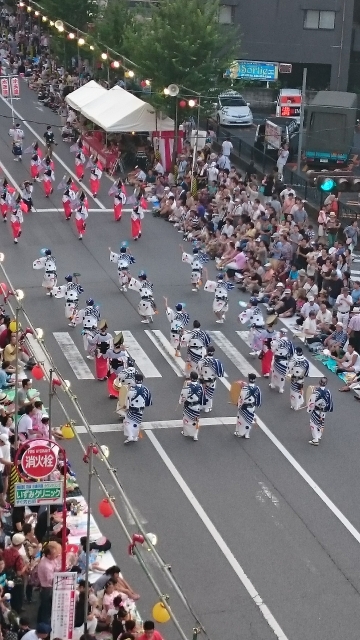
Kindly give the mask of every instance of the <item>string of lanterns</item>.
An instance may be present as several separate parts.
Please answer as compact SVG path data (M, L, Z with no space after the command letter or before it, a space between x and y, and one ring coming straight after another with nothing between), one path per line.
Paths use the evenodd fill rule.
M34 16L39 18L44 23L48 23L50 27L55 28L60 34L65 33L68 40L73 41L77 40L77 45L80 47L87 46L90 51L101 50L105 46L97 43L88 42L87 38L89 35L71 25L71 24L59 19L55 20L50 19L47 15L42 14L43 8L35 2L28 1L29 3L19 0L18 5L20 9L25 9L29 13L33 12ZM136 76L133 69L127 67L124 61L129 62L134 66L137 66L125 57L119 54L110 48L106 47L106 51L101 52L100 57L103 62L108 62L110 67L113 69L123 68L125 77L132 79ZM151 86L150 80L142 80L140 83L143 88ZM121 59L116 59L118 57Z

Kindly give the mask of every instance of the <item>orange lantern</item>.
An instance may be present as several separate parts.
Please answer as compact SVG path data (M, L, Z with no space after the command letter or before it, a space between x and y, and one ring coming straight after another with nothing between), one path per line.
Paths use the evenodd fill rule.
M99 503L99 511L102 516L106 518L111 517L114 513L114 512L113 508L109 499L105 498Z

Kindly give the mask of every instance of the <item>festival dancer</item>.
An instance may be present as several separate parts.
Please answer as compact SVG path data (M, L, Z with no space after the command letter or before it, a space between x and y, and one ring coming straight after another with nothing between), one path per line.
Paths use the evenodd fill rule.
M116 184L116 190L114 194L114 217L115 221L120 221L122 216L122 209L126 202L126 190L120 178ZM140 230L140 236L141 234L141 228Z
M139 281L131 277L129 284L129 289L138 291L140 295L140 301L138 307L138 313L142 318L141 322L145 324L152 323L154 314L157 313L156 306L153 295L153 284L148 281L146 273L142 271L138 275Z
M318 446L321 440L324 428L325 418L325 414L333 411L333 399L330 390L326 387L328 378L324 377L319 380L319 386L314 388L307 405L307 411L310 415L310 426L312 438L309 442L310 445Z
M100 185L100 180L102 176L102 167L96 156L92 160L93 164L90 175L90 190L94 198L96 198L99 191Z
M66 220L70 220L72 213L73 209L72 206L75 202L76 196L75 192L72 190L70 186L67 186L63 194L62 198L62 202Z
M133 240L136 241L141 237L142 233L142 220L144 217L143 208L139 205L135 205L131 213L131 232Z
M81 192L80 197L79 195L80 206L76 208L75 218L75 222L78 234L79 234L78 239L82 240L85 233L86 227L86 221L88 217L88 209L86 205L86 198L84 192Z
M57 281L56 262L55 258L52 254L51 249L42 249L41 252L42 257L37 259L33 263L33 269L45 269L42 285L46 290L46 295L51 297L53 288L56 287Z
M302 408L304 401L304 378L308 376L309 372L309 362L303 354L303 351L301 347L295 347L295 355L290 359L288 367L288 373L291 377L290 392L290 408L296 411Z
M18 122L13 129L12 127L9 131L9 136L13 138L12 148L12 152L14 156L14 161L21 161L22 159L23 147L24 132L21 128L20 124Z
M175 350L175 356L180 358L180 344L183 333L185 326L189 323L190 317L188 313L184 311L185 305L184 303L177 303L174 310L168 306L168 301L166 297L164 297L166 312L166 316L170 323L170 341L171 345Z
M45 169L43 177L43 181L45 196L48 199L53 192L53 188L52 183L55 179L55 177L53 169L53 163L51 159L52 158L47 157L45 160Z
M87 358L91 360L94 359L95 348L89 341L94 338L97 333L97 325L100 318L100 312L99 305L95 304L94 299L90 298L86 300L86 307L77 313L75 319L76 324L82 323L82 332L84 349L87 354Z
M248 323L250 326L250 331L249 338L252 351L248 355L255 356L260 354L263 345L262 338L262 333L265 325L263 316L259 304L259 300L255 297L251 297L247 306L246 310L239 315L238 318L242 324ZM240 300L239 305L243 307L243 303Z
M197 371L197 366L199 362L205 354L205 350L209 345L211 341L210 336L206 332L201 329L201 325L198 320L194 320L193 325L193 329L184 333L181 339L181 346L187 346L186 367L185 374L188 378L191 371Z
M53 296L56 298L65 298L65 318L70 320L69 326L73 327L77 326L76 317L79 304L79 295L84 292L83 287L77 282L78 274L69 275L65 276L66 285L56 287L53 291Z
M273 359L272 342L276 337L276 333L274 327L277 321L277 316L273 315L268 317L266 321L266 327L261 333L261 338L263 343L261 351L259 355L259 359L261 360L261 372L263 377L268 378L271 372Z
M22 201L24 204L26 208L26 212L28 213L32 211L33 206L32 197L33 191L33 187L32 183L28 181L24 181L23 185L21 185L21 193Z
M10 221L11 219L11 226L14 243L18 245L18 240L22 233L23 213L21 207L21 198L20 193L16 199L15 205L12 205L11 216Z
M217 274L217 282L208 279L208 273L206 268L203 269L207 280L204 287L204 290L215 294L213 305L213 311L217 319L216 323L222 324L225 320L226 314L228 310L228 291L234 289L234 284L227 279L227 277L222 274Z
M223 365L218 359L214 357L215 348L213 345L209 345L206 350L206 356L199 361L197 367L198 368L199 380L203 387L205 399L204 406L204 412L211 412L213 407L213 399L216 386L217 378L224 377L225 374Z
M294 348L292 342L286 338L287 329L280 329L280 337L276 338L273 342L272 348L274 353L269 387L272 389L278 388L279 393L284 393L284 388L286 376L288 368L288 363L294 352Z
M128 355L125 347L124 346L124 340L122 332L120 332L113 338L113 347L108 349L105 355L108 358L110 374L107 379L108 392L109 398L118 398L118 390L114 386L114 382L122 373L127 368L128 362Z
M203 267L203 265L209 261L209 256L198 248L197 246L194 246L192 256L184 251L183 245L180 246L182 253L182 263L190 264L192 268L191 277L192 291L197 292L201 286L201 282Z
M125 439L124 444L127 444L131 442L137 442L139 438L144 409L152 405L152 398L150 390L145 386L143 384L144 376L140 373L135 373L135 384L127 391L125 417L123 422Z
M182 389L179 400L179 404L183 404L183 429L180 433L186 437L192 437L194 441L198 441L200 412L202 407L205 403L205 397L203 388L198 379L198 373L195 371L191 371L189 381Z
M40 157L38 153L34 153L31 158L30 165L30 170L31 178L36 181L39 182L41 181L39 173L40 173L40 169L42 165L42 162Z
M80 183L83 180L84 176L84 167L86 159L82 149L82 143L80 140L78 143L79 149L75 157L75 173ZM80 144L81 142L81 146L80 148Z
M99 331L94 337L89 339L90 345L95 346L95 368L97 380L104 381L107 379L108 367L107 351L113 348L113 340L112 336L108 331L108 326L106 320L102 319L98 324Z
M131 275L129 269L130 265L135 263L135 259L128 251L128 242L122 242L120 246L120 253L118 254L112 251L109 246L110 256L110 262L117 264L119 281L120 287L120 291L125 292L127 291L127 286L131 278Z
M7 214L11 209L13 202L13 198L9 190L9 184L6 178L3 181L3 183L0 195L0 208L4 223L7 221Z
M117 416L118 414L120 421L124 420L126 413L126 403L127 393L129 389L135 385L135 374L140 373L136 369L135 362L129 355L127 358L126 367L119 373L117 377L113 382L113 388L117 393L118 400L116 410Z
M238 437L243 437L249 440L251 428L255 421L255 410L261 406L262 398L260 388L255 384L256 380L256 375L252 373L248 373L248 383L244 383L241 389L238 402L238 408L236 428L234 435Z

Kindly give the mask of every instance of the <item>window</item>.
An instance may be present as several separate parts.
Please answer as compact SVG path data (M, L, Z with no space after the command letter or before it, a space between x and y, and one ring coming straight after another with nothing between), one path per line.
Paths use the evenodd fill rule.
M307 29L318 29L333 30L335 27L335 11L327 11L308 10L305 11L304 28Z
M234 7L230 5L220 5L219 12L219 23L224 24L229 24L233 23L234 19Z

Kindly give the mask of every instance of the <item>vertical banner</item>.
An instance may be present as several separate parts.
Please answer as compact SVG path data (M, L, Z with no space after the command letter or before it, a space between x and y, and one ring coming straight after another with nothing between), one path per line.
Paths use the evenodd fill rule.
M73 640L74 636L74 627L75 605L77 578L77 574L70 572L54 572L53 591L52 609L51 618L51 640L55 638L60 638L63 640Z
M9 83L8 78L1 78L0 84L1 88L1 93L2 97L6 98L9 97Z
M14 76L12 77L11 78L11 83L12 97L15 98L19 98L20 96L20 88L18 76Z

